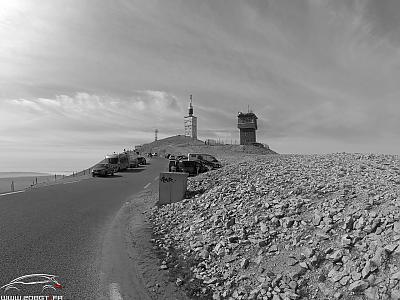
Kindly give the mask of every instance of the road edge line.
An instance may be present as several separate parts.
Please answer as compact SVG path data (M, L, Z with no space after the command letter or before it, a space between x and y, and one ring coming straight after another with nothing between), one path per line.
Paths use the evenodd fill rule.
M122 295L121 297L120 289L118 283L111 283L109 287L110 296L110 300L123 300Z
M1 194L0 193L0 197L3 196L15 194L20 193L22 193L26 191L24 190L21 191L9 192Z

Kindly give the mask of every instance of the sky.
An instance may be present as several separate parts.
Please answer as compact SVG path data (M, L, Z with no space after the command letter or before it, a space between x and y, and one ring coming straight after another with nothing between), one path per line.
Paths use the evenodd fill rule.
M0 171L32 171L45 172L77 170L89 167L103 158L105 154L153 141L156 127L160 138L183 133L183 118L187 113L189 94L193 95L194 114L198 117L198 135L200 139L220 139L228 142L238 140L237 113L251 109L258 117L257 140L280 153L321 153L350 152L400 154L400 23L400 0L178 0L41 0L39 4L31 0L0 0Z

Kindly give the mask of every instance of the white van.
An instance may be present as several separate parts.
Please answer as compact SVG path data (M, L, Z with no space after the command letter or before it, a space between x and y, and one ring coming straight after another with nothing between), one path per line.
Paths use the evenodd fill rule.
M106 155L105 160L105 162L109 164L113 169L114 172L118 172L119 168L119 158L118 154L115 153L113 154Z

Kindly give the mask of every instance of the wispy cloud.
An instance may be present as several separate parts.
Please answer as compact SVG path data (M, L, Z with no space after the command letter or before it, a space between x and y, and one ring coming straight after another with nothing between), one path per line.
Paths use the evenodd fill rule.
M64 145L72 145L89 141L96 141L103 144L113 140L113 136L118 136L120 145L124 140L130 144L134 141L134 135L141 132L146 133L153 131L158 124L164 124L169 127L179 123L180 112L177 98L165 92L147 90L143 91L136 91L130 98L124 99L82 93L78 93L72 96L66 95L59 95L52 99L39 98L35 99L15 99L3 101L0 105L1 110L0 129L1 136L14 138L17 147L19 138L23 136L31 142L40 139L40 144L48 146L54 144L58 146L61 140ZM15 122L17 115L21 122Z
M261 126L258 131L259 140L276 146L279 152L313 152L317 144L319 151L330 152L331 146L320 147L323 138L324 144L363 151L379 140L377 151L398 153L398 147L392 141L399 138L400 121L396 113L400 108L398 86L400 58L400 3L396 0L306 0L206 1L184 0L160 1L118 0L113 2L49 0L39 7L26 0L9 1L0 15L0 64L1 133L7 141L18 145L18 136L33 143L80 145L100 145L105 134L117 147L129 139L134 143L152 139L155 126L160 128L160 136L181 133L189 94L195 94L195 113L199 118L200 138L220 136L238 137L235 114L249 105L258 114ZM35 138L26 133L41 127ZM303 138L307 143L292 143Z

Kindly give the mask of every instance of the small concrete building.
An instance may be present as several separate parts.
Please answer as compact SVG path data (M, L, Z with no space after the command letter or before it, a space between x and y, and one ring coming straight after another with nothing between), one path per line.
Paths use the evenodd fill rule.
M239 112L238 117L238 128L240 131L240 145L251 145L255 143L256 143L257 118L256 115L252 112L245 113Z
M197 139L197 117L193 116L193 110L192 99L192 95L190 95L190 102L188 110L188 116L185 116L184 119L184 125L185 135L194 139Z

